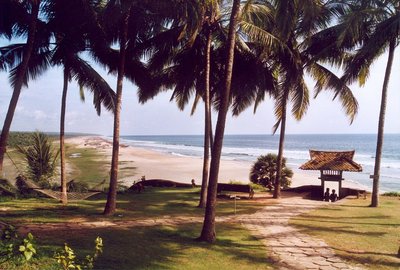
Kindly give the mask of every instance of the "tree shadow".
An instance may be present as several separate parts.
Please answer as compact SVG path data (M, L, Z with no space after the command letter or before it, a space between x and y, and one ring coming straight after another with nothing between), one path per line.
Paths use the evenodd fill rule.
M268 261L263 251L265 247L253 237L247 236L241 238L234 235L237 227L232 226L223 228L217 241L213 244L196 241L200 229L199 225L186 225L177 227L161 226L124 228L107 228L76 231L65 234L61 231L46 232L38 237L43 244L50 246L61 246L66 240L73 249L84 253L92 249L94 239L98 236L103 237L104 247L104 254L97 260L95 269L116 269L121 270L144 269L170 269L169 265L174 265L173 269L177 269L175 265L182 263L182 269L190 269L191 265L199 270L199 266L209 267L213 265L208 256L215 258L223 258L233 265L237 264L263 265L267 268Z

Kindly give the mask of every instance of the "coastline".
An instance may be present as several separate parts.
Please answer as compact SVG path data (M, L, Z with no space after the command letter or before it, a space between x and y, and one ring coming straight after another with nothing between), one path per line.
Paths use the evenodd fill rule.
M124 162L129 163L136 167L131 176L119 179L120 183L130 186L135 181L139 180L143 175L148 179L163 179L186 183L190 183L191 179L195 179L196 184L201 184L203 158L197 157L179 156L145 148L121 144L120 146L119 157L120 162ZM221 159L219 175L219 183L228 183L231 181L248 183L250 169L252 165L252 162ZM66 139L66 143L74 144L80 148L92 148L103 153L106 157L111 159L112 143L108 138L97 136L77 136ZM304 172L294 169L294 174L291 187L295 187L305 185L319 185L318 172ZM342 187L349 187L369 190L368 188L356 182L345 180Z

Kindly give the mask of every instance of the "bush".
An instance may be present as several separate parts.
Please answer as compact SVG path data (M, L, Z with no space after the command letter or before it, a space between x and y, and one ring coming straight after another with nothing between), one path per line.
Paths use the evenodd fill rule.
M71 180L71 181L67 183L67 191L70 192L78 192L82 193L83 192L88 192L89 188L88 184L84 182L76 182L75 180Z
M11 226L12 225L7 225L2 231L0 241L0 258L2 258L1 263L6 262L4 261L12 260L18 264L27 262L31 260L36 253L36 249L33 235L30 233L28 233L27 237L21 240L18 236L15 227Z
M400 197L400 192L386 192L382 194L382 196L395 197Z
M15 183L18 190L21 196L27 196L32 195L32 191L31 190L28 186L25 181L25 177L23 175L19 175L16 177L16 181Z
M19 238L15 227L11 225L6 225L0 232L0 270L5 262L7 267L7 265L18 267L19 270L22 265L28 266L23 269L31 269L30 265L35 263L31 261L37 254L38 247L34 240L34 236L30 233L23 239ZM71 248L65 243L63 249L55 253L54 259L60 267L62 269L66 270L75 269L79 270L88 269L93 269L95 261L103 252L103 243L102 238L98 237L95 240L95 246L92 254L88 255L83 258L79 258L72 248Z
M252 183L259 184L271 190L273 189L276 176L277 159L277 155L269 153L270 154L259 156L257 160L252 167L250 173L250 180ZM293 175L293 171L289 168L286 167L286 160L284 157L282 163L281 183L281 187L286 188L290 187L291 183L291 178Z

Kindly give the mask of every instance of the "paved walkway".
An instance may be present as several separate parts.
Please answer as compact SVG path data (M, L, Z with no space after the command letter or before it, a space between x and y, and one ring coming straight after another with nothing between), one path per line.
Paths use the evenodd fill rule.
M302 233L294 227L288 224L289 219L293 217L309 211L323 204L325 202L308 200L299 197L281 198L277 204L269 205L256 213L251 215L240 216L239 221L258 238L263 241L266 247L271 250L272 258L280 270L309 270L313 269L328 270L358 270L364 268L351 266L346 263L335 255L333 250L323 241Z

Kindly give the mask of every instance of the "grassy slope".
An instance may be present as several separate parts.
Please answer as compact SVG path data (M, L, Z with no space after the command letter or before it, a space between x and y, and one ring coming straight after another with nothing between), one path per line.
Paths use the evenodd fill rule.
M198 203L199 193L199 189L183 188L147 188L145 192L140 194L134 193L118 194L117 216L111 217L116 220L150 218L165 216L202 216L204 210L196 207ZM63 222L72 218L78 218L88 220L96 220L105 218L99 214L103 211L106 200L105 194L100 194L92 199L76 203L72 202L67 206L63 206L59 203L50 199L36 199L10 200L2 202L2 208L8 210L0 213L0 219L13 224L19 224L29 222ZM253 200L237 200L237 214L252 213L264 206L263 204L257 203ZM218 215L228 215L234 213L234 204L232 200L219 200L217 211Z
M73 145L66 145L66 151L67 161L70 165L72 170L69 174L68 178L88 183L90 187L91 186L98 184L104 179L109 179L109 174L110 162L105 156L105 155L94 149L86 148L78 148ZM80 156L75 158L71 158L71 154L80 154Z
M176 227L165 226L143 227L138 227L119 229L115 227L105 228L95 228L83 231L72 231L68 229L60 231L50 229L41 234L37 234L41 258L35 262L35 269L58 269L48 260L54 253L55 249L67 242L80 254L88 253L93 246L93 241L98 234L104 239L105 249L104 254L99 260L97 269L226 269L271 269L266 257L265 247L239 225L229 224L218 224L217 229L218 240L215 246L197 242L193 240L200 234L201 224L187 224ZM156 218L164 215L175 216L203 216L203 210L196 208L199 189L148 189L143 194L129 194L119 195L119 212L113 219L124 220L138 220L151 217ZM0 213L0 220L19 225L25 222L59 222L70 221L75 218L84 218L90 220L98 220L107 219L99 214L104 206L105 201L102 197L64 207L53 201L45 199L33 199L4 201ZM238 213L251 213L263 206L255 201L240 200L237 206ZM218 206L218 215L233 214L233 204L231 200L221 200ZM24 269L22 265L17 267L5 265L6 269Z
M313 211L291 220L291 223L295 225L304 232L325 240L335 251L340 256L351 261L359 263L364 263L367 269L400 269L400 258L395 258L400 244L400 200L396 198L381 197L381 206L377 208L368 207L370 200L353 199L349 199L340 204L332 204L328 207Z
M95 269L104 270L161 269L215 269L222 270L227 269L231 270L238 269L273 269L266 257L265 247L240 226L236 225L219 225L218 240L214 245L195 241L195 238L200 234L200 224L194 225L182 225L177 228L166 226L142 227L127 229L95 229L83 232L65 232L61 239L59 233L50 231L44 235L39 235L36 242L40 243L38 251L40 255L28 269L47 270L59 269L50 258L56 250L63 246L64 241L68 243L81 258L90 253L96 236L102 236L104 243L104 252L96 263ZM25 269L20 265L16 266L10 264L0 265L9 270Z

